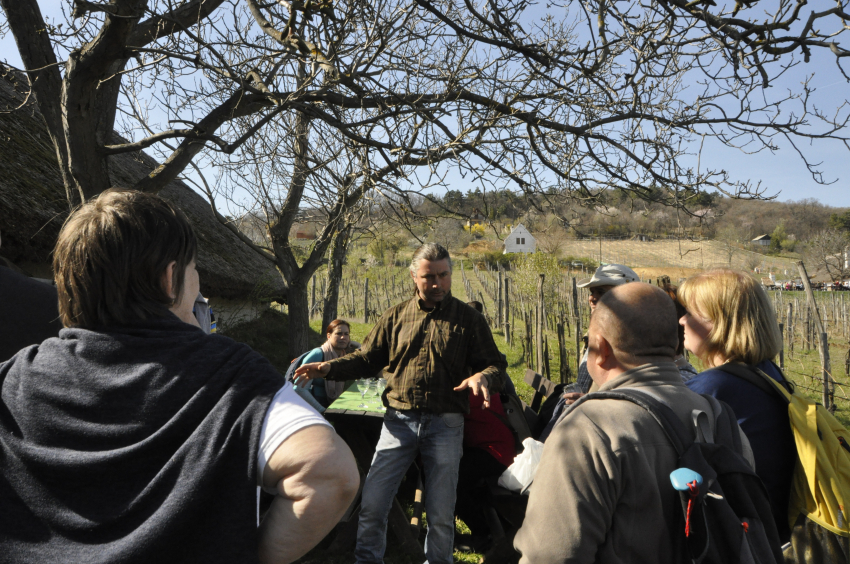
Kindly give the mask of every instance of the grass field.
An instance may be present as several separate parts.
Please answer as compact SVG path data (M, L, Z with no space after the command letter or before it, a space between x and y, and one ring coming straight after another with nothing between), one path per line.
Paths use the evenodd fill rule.
M633 268L644 267L673 267L689 269L703 269L715 266L731 266L738 269L751 270L755 266L760 266L763 273L782 271L793 268L793 262L789 259L763 255L742 249L734 248L730 250L720 243L712 241L668 240L658 240L646 242L634 240L607 240L603 238L601 245L598 239L574 240L567 240L560 252L566 256L583 256L599 261L601 253L602 262L628 265Z

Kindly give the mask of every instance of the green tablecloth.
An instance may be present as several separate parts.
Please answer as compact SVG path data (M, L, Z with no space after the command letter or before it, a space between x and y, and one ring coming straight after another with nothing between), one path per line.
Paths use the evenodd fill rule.
M329 409L334 409L360 411L365 411L379 413L384 413L377 408L383 407L379 396L365 398L370 406L366 408L358 407L361 403L364 403L360 393L357 389L356 382L352 381L346 389L329 407Z

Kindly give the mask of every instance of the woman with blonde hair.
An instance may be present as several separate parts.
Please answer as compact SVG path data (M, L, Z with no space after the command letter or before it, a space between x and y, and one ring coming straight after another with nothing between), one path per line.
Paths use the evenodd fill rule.
M679 320L684 330L684 347L709 367L685 384L695 392L711 395L725 402L734 410L741 428L747 436L752 447L757 473L767 487L777 528L783 542L789 541L788 504L792 475L796 461L796 449L788 418L787 405L778 397L723 369L733 363L748 367L751 371L760 370L779 382L785 381L780 369L772 362L782 346L782 339L770 299L760 283L747 273L730 269L720 268L707 271L686 280L678 289L678 298L687 311Z

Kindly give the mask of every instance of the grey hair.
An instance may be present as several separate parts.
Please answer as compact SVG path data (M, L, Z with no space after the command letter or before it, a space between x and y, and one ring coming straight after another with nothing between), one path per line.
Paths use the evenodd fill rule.
M436 243L426 243L421 246L415 251L410 264L410 272L415 276L420 262L422 260L432 261L448 260L449 270L452 271L452 262L448 250Z

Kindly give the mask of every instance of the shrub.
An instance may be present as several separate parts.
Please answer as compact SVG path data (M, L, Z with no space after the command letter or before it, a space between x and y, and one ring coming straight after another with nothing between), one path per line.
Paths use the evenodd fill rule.
M539 274L544 274L544 295L547 300L557 299L557 286L556 281L560 279L561 272L558 259L550 254L539 252L524 254L516 259L513 278L514 287L527 299L532 300L536 298Z

